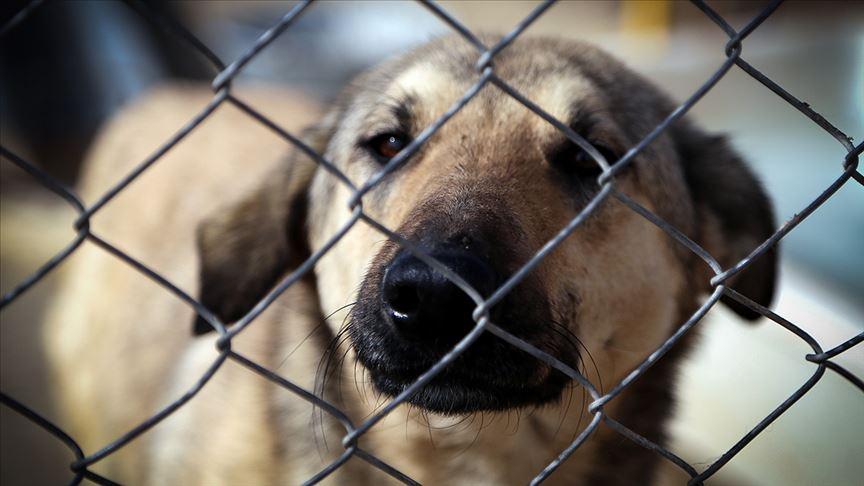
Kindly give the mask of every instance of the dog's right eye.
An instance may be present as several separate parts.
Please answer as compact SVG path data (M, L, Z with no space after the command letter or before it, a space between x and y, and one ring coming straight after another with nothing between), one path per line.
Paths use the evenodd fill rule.
M381 163L385 163L394 157L410 142L410 138L405 134L393 132L389 132L377 135L368 140L364 145L373 157Z

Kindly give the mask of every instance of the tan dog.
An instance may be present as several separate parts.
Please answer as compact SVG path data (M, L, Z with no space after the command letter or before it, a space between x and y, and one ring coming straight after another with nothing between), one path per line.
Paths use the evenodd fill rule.
M325 244L350 217L348 188L304 156L278 159L284 143L232 108L223 108L94 219L95 231L186 289L200 273L200 300L228 323L246 314L284 275ZM407 163L364 198L364 212L440 260L487 297L578 213L598 190L596 163L559 131L495 87L487 86ZM472 328L473 303L452 283L362 221L334 246L307 277L294 285L231 343L234 350L338 404L357 424L410 384ZM696 310L711 274L701 259L611 197L491 311L492 322L583 372L599 390L616 385ZM570 444L588 422L586 395L561 373L492 335L484 335L454 364L360 439L360 446L424 484L525 484ZM48 328L49 345L72 428L89 452L115 438L187 390L216 358L215 333L190 338L191 310L176 297L109 256L87 249L73 261ZM229 360L199 395L151 431L95 467L115 479L148 484L295 484L308 479L341 453L342 427L327 418L315 427L317 411L291 393ZM709 136L685 121L673 125L616 178L616 187L688 235L728 267L773 232L771 207L755 179L721 137ZM307 136L309 143L359 186L440 115L475 81L473 48L457 38L438 40L360 76ZM566 122L613 162L675 108L657 89L600 51L580 43L525 38L495 57L496 73L558 119ZM174 90L152 96L114 121L98 144L85 177L85 192L97 195L129 169L115 163L138 160L206 102L205 93ZM659 458L603 426L548 479L555 484L645 484L654 479ZM689 343L686 339L604 409L609 415L658 444L664 443L664 422L672 411L675 367ZM774 255L769 253L732 284L741 292L764 305L770 303L774 282ZM377 484L389 476L354 458L327 479L337 484ZM249 99L293 131L308 108L258 94ZM210 214L197 231L201 266L194 268L192 233L203 214ZM195 334L207 334L211 326L199 319Z

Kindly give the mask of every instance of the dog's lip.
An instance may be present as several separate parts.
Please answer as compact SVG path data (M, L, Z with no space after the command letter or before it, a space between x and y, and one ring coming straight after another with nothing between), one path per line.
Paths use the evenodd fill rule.
M483 411L497 411L541 405L552 402L559 398L570 378L561 372L556 373L551 365L509 345L490 334L483 334L475 343L437 373L408 398L406 402L432 412L453 415ZM374 340L357 350L357 359L367 371L376 390L390 397L398 396L437 366L444 355L453 349L454 343L434 346L402 341L391 335L391 341L385 342Z
M552 380L550 368L543 366L538 366L542 371L538 374L544 378L538 381L522 382L510 382L499 380L483 380L476 377L468 379L463 375L451 373L443 373L435 377L407 398L407 402L430 411L447 415L457 415L482 411L499 411L521 407L543 405L559 398L567 379ZM378 390L386 395L397 396L415 383L416 379L406 379L384 373L372 373L373 382Z
M437 378L451 382L457 382L472 386L487 387L508 387L512 381L499 379L502 375L490 370L477 373L470 363L453 364L435 374ZM438 361L419 362L410 367L374 366L364 365L374 374L385 376L391 380L409 385L416 381L424 374L428 372L436 365ZM523 385L538 385L544 383L549 377L552 372L552 368L544 363L537 361L536 366L532 366L530 376L518 382ZM468 370L475 371L472 373L466 371Z
M529 360L514 368L479 368L476 361L469 356L460 356L452 363L439 371L424 387L441 390L445 388L457 389L466 392L477 392L493 394L519 393L543 387L553 380L553 368L540 361ZM364 363L374 382L383 386L381 391L396 395L415 383L422 376L432 370L438 362L437 360L419 360L408 366L394 366L381 363Z

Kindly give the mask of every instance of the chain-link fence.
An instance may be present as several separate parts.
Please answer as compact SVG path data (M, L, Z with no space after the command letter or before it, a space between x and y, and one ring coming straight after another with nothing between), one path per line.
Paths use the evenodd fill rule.
M54 436L74 452L72 485L86 478L99 484L114 484L110 479L91 471L90 466L121 449L194 398L227 360L233 360L320 408L344 426L343 453L307 482L317 483L355 456L403 482L413 485L417 482L358 445L359 438L429 382L485 333L493 334L565 374L587 390L593 400L587 408L594 417L566 448L536 476L533 483L540 483L554 472L604 423L623 436L669 460L692 477L688 484L702 484L817 384L828 368L864 392L863 381L831 359L863 342L864 332L827 351L814 338L796 325L726 286L726 282L762 256L851 180L864 186L864 175L857 169L864 144L853 145L853 140L742 57L744 42L782 3L775 0L738 31L702 0L691 2L730 38L723 48L727 58L695 92L617 161L607 160L582 137L528 99L495 73L494 58L554 4L554 0L544 1L496 44L488 47L473 32L441 7L428 0L419 2L477 49L476 83L439 118L365 183L357 187L338 168L296 137L232 94L232 82L245 66L289 28L312 4L311 0L298 2L239 58L227 65L179 23L142 3L132 0L126 4L199 52L219 71L212 81L214 96L207 106L173 136L88 207L76 194L39 168L3 147L2 155L67 202L79 213L74 225L76 236L66 247L2 298L1 309L48 275L87 239L120 259L184 301L219 332L217 358L186 393L102 449L86 454L71 436L26 405L1 392L2 403ZM126 187L180 143L222 104L232 104L301 150L353 191L348 203L353 216L324 246L284 279L246 315L229 329L214 314L165 278L91 231L88 221ZM586 150L602 168L599 191L578 215L487 299L451 270L365 213L362 206L363 197L420 150L421 146L486 86L492 84L562 132L567 138ZM360 221L367 223L409 251L461 288L476 304L473 329L409 387L361 423L354 423L336 406L231 349L232 339L245 329L290 286L303 277L332 246ZM686 113L732 69L736 66L802 113L845 148L847 155L838 163L837 178L824 191L745 258L728 268L722 268L714 257L675 228L615 188L616 176L627 169L636 155L657 139L667 128ZM617 199L697 255L713 270L711 295L673 334L620 382L603 395L580 372L491 322L489 311L608 198ZM661 445L646 439L604 413L604 406L626 389L669 351L725 295L775 322L807 343L813 351L802 358L814 364L812 376L715 461L700 471ZM35 0L0 28L0 37L21 26L34 11L42 7L42 0Z

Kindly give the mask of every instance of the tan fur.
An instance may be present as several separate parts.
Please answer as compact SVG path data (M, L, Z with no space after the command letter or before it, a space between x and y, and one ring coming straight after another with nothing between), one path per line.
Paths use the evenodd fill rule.
M224 107L94 218L95 230L193 295L195 287L194 229L207 217L198 234L205 268L233 270L239 282L269 272L297 235L283 235L292 201L309 193L305 239L312 252L322 247L348 219L350 190L304 157L284 158L285 143L232 108ZM214 335L190 337L191 309L153 283L95 248L85 248L66 265L67 281L53 309L46 335L69 425L89 453L117 437L189 388L217 356ZM581 371L598 387L608 390L648 356L695 309L707 275L705 267L661 230L611 198L533 272L531 282L547 296L553 312L592 354ZM581 205L563 194L545 158L545 148L565 140L553 127L496 88L488 86L432 138L418 155L363 199L366 213L393 231L421 231L423 210L451 212L455 222L496 214L513 214L515 228L500 228L502 235L523 234L517 245L527 259L576 215ZM296 484L308 478L340 454L341 427L325 415L321 430L312 426L317 410L291 393L229 360L198 396L154 429L95 467L126 482L153 484ZM560 404L453 419L402 405L360 439L360 446L424 484L518 484L528 482L573 440L590 419L582 389L566 389ZM519 41L496 58L496 73L561 121L573 116L572 107L597 115L592 135L621 152L639 140L673 105L614 61L589 46L545 40ZM333 312L356 300L359 284L389 249L386 236L360 222L315 267L314 275L297 282L231 344L234 350L311 391L325 347L349 317L348 309ZM359 77L306 139L359 186L378 168L359 154L356 141L392 124L392 100L411 96L416 131L433 122L476 80L470 69L452 67L475 54L460 40L436 42ZM666 133L616 179L616 188L717 252L725 266L749 249L732 245L716 214L693 202L673 133ZM88 201L105 189L206 103L207 95L196 89L170 88L149 96L111 122L94 150L83 182ZM549 480L554 484L624 484L653 477L646 453L603 425ZM625 417L638 432L643 414L645 434L662 440L662 419L670 412L669 387L685 343L647 375L604 408L611 418ZM323 392L359 424L389 398L378 396L347 342L335 351L345 357ZM313 120L315 110L292 96L252 90L252 101L293 131ZM378 484L388 477L355 457L327 479L334 484ZM608 79L634 84L631 119L621 115ZM243 264L230 261L243 251L250 251ZM696 217L697 207L711 218L710 225Z

